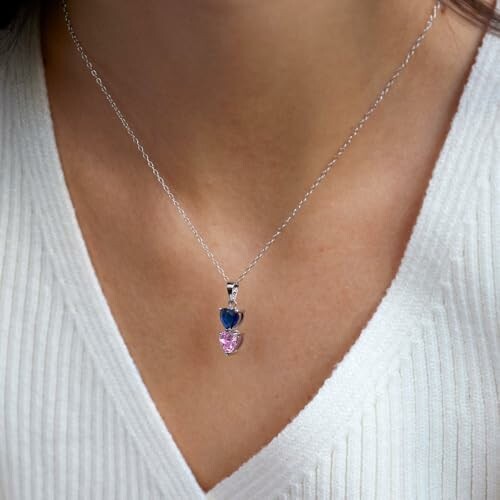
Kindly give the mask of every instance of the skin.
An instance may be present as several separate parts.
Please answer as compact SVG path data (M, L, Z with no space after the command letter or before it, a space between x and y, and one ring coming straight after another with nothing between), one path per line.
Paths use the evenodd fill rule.
M396 273L422 201L424 193L482 35L482 29L466 23L450 11L443 12L404 75L345 155L280 239L242 283L238 303L245 311L246 342L237 355L225 358L217 344L218 308L226 304L225 285L138 155L73 49L57 7L47 6L44 17L43 46L48 87L58 145L68 186L95 269L119 329L158 409L201 487L206 491L233 472L274 437L304 407L358 337ZM427 1L273 0L264 2L227 0L153 0L147 3L112 0L72 1L71 10L76 31L127 117L170 185L232 278L239 274L290 211L363 114L424 25L433 4Z

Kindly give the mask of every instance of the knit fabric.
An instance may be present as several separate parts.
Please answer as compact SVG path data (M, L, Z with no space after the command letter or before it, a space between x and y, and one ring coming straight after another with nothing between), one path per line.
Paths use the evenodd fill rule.
M499 353L500 319L500 38L485 36L433 172L422 207L398 271L383 300L349 352L334 368L316 395L275 438L207 494L202 491L149 395L106 302L80 231L59 160L47 97L37 23L26 23L16 44L10 47L4 37L0 59L0 500L21 500L290 499L500 499Z

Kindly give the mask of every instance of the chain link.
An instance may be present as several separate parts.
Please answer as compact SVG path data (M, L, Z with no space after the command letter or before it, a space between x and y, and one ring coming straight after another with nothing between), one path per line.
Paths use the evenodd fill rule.
M292 210L250 263L244 269L234 283L239 284L256 265L296 216L306 202L338 161L345 153L355 138L380 104L384 99L409 63L426 36L438 14L441 1L437 0L434 5L431 13L428 17L424 28L418 36L404 58L402 63L393 73L378 95L376 99L354 127L344 142L338 149L332 158L326 165L298 203ZM170 200L206 254L226 283L230 281L221 264L187 214L158 170L147 152L116 103L93 64L87 55L73 27L66 0L61 0L65 23L69 34L78 52L96 83L135 145L137 149Z

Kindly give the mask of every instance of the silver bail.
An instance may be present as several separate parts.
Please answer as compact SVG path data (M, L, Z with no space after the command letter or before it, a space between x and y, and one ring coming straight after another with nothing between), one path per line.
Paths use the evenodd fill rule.
M226 286L227 288L228 297L228 301L229 307L234 307L236 306L236 302L239 286L236 282L227 282Z

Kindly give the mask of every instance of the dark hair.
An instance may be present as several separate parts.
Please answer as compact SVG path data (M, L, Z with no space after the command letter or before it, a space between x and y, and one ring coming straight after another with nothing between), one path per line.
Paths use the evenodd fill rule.
M500 10L495 10L495 6L488 5L484 0L443 0L443 3L447 5L464 17L475 23L486 26L488 30L500 36Z
M464 17L475 23L485 26L491 31L500 35L500 11L493 6L488 5L485 0L442 0L444 3ZM3 5L0 8L0 29L7 27L14 18L21 10L29 8L30 5L36 3L32 0L2 0Z

